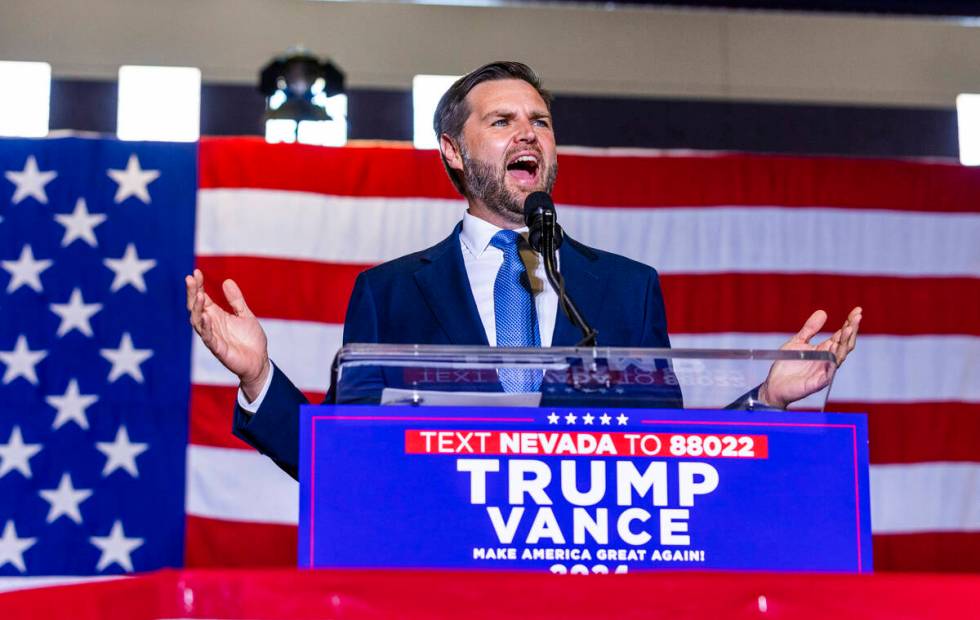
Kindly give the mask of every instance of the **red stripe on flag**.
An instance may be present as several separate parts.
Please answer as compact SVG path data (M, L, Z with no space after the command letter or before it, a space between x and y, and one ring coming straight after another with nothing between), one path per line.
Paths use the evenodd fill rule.
M980 572L980 532L944 532L938 533L874 535L873 540L873 567L875 571L957 572Z
M980 462L980 450L977 443L980 432L980 404L956 402L912 403L858 403L830 402L827 406L827 411L840 412L862 412L868 414L869 441L869 456L872 464L906 464L922 462Z
M980 195L980 172L951 163L928 163L915 161L801 157L734 154L723 155L645 156L605 155L564 154L559 157L561 173L553 195L559 204L625 207L698 206L733 205L835 207L912 211L972 213ZM330 148L301 145L269 145L259 138L201 138L199 184L201 188L234 187L300 191L336 195L461 199L451 186L436 151L405 148L350 147Z
M939 212L974 212L972 203L980 190L980 174L955 164L888 160L802 157L732 154L733 155L637 157L565 155L559 158L561 171L554 195L557 203L631 207L743 205L750 206L809 207L813 206Z
M252 312L258 317L343 324L348 301L358 274L370 266L237 256L218 257L198 257L195 262L207 277L209 294L221 305L229 309L219 289L225 278L234 279L239 285Z
M860 332L867 334L916 335L961 334L980 335L980 323L977 319L977 310L980 306L980 278L914 278L813 274L730 274L664 275L662 281L670 333L756 332L796 333L814 310L822 308L829 313L828 327L834 329L840 326L852 308L859 305L864 309Z
M980 278L911 278L809 274L759 274L723 274L663 275L662 280L670 333L780 332L795 333L814 310L824 308L830 316L829 326L838 327L855 304L864 308L863 334L917 335L957 334L980 335L980 323L976 319L976 308L980 307ZM219 283L231 277L239 284L252 311L259 317L342 324L356 276L370 266L237 256L227 257L199 257L196 265L204 271L212 297L224 305Z
M214 386L194 384L191 388L191 399L189 433L191 444L214 447L252 450L252 448L232 434L232 418L237 396L237 388L225 386ZM304 393L311 403L322 403L325 392L308 392Z
M232 418L237 395L237 387L191 385L189 440L191 444L208 446L251 450L252 448L232 434Z
M385 148L363 147L330 148L296 144L268 144L262 138L202 138L199 144L199 188L256 188L351 196L417 197L459 199L435 151L410 148Z
M252 567L297 566L298 527L291 525L265 524L229 521L191 516L186 517L185 567L190 568L213 567Z

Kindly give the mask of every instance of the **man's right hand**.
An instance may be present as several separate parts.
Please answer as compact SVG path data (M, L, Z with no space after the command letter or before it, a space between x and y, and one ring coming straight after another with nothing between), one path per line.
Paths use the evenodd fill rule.
M206 346L225 367L239 377L242 389L249 401L254 401L258 396L271 369L268 354L266 334L255 316L246 305L242 292L233 280L224 280L222 290L234 314L230 314L217 305L204 290L204 275L199 269L195 269L193 274L185 277L187 296L187 307L190 313L190 322Z

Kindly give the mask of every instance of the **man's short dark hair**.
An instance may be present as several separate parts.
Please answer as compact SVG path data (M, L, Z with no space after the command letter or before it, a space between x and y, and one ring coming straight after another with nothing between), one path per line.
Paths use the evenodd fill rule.
M437 105L433 121L433 126L437 140L445 133L460 147L463 127L470 113L469 105L465 101L466 96L478 84L489 81L511 79L522 80L533 86L545 103L550 113L553 97L541 84L540 80L531 68L523 63L511 61L497 61L483 66L458 79L444 94ZM447 160L440 147L440 155L451 180L458 191L465 196L462 172L450 168Z

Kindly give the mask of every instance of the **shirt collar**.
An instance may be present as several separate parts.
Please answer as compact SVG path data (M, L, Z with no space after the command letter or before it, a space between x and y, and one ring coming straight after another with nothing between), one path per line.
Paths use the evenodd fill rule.
M460 234L461 241L475 258L480 258L489 245L494 235L502 229L466 211L463 215L462 228ZM526 226L514 230L526 239L528 231Z

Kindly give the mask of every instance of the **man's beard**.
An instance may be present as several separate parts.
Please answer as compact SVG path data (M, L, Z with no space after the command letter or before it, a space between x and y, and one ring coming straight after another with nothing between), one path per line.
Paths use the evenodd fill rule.
M466 150L460 149L463 165L464 185L469 196L480 199L489 210L509 221L522 225L524 221L523 205L526 197L523 192L508 189L505 182L507 172L505 167L498 168L489 163L470 158ZM538 170L545 175L540 191L551 192L557 175L557 162L550 162L546 169Z

